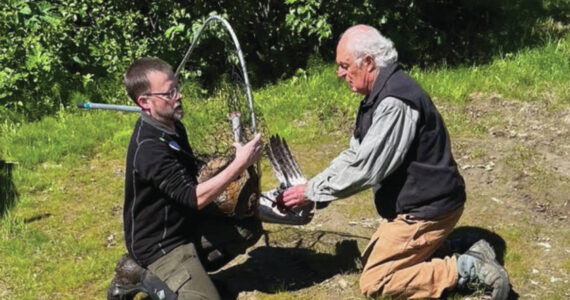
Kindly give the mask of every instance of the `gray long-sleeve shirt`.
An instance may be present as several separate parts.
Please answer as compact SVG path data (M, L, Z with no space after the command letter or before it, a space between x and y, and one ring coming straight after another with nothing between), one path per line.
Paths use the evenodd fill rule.
M374 113L371 126L361 143L352 135L349 148L340 153L331 163L329 167L307 182L306 198L316 202L326 202L348 197L369 187L379 188L380 182L398 168L403 161L415 136L419 112L397 98L388 97L379 104Z

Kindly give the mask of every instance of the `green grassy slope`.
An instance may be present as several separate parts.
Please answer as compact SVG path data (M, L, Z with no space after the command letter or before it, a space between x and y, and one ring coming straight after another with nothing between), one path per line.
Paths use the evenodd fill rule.
M125 152L136 114L95 111L82 112L71 109L37 122L14 125L8 124L0 125L0 158L16 163L12 179L20 195L17 205L0 220L0 299L60 299L105 298L105 289L112 275L115 262L124 251L121 219ZM539 109L556 112L567 111L570 104L570 34L564 40L554 41L539 49L531 49L499 57L489 65L427 70L414 69L409 73L444 107L443 114L459 152L474 158L483 157L489 150L479 142L493 132L493 126L504 125L501 121L504 115L487 110L482 123L472 117L469 110L475 99L506 98L516 102L540 104ZM342 146L332 146L333 154L320 148L335 141L346 141L360 98L350 93L343 83L335 78L335 67L326 63L298 73L295 77L254 92L257 112L264 117L262 129L267 133L280 133L297 149L300 156L312 157L301 161L308 175L315 175ZM186 99L184 104L188 113L184 119L193 145L200 151L207 152L216 147L223 148L230 145L212 142L220 131L228 132L229 125L223 121L224 107L219 98L207 99ZM525 247L525 242L516 240L526 238L532 216L520 216L521 227L510 227L501 231L514 248L506 257L506 263L511 269L516 283L527 284L532 280L525 275L526 256L538 256L538 249ZM537 155L523 146L512 145L509 151L510 170L528 167L530 174L549 176L545 180L560 182L560 190L567 188L568 177L547 172L530 163ZM316 289L292 296L286 291L275 296L283 299L299 297L326 299L326 292ZM552 275L552 283L548 288L556 290L551 299L563 299L568 293L560 282L568 279ZM568 123L561 123L560 144L568 143ZM528 195L543 193L548 187L538 185L533 181ZM568 253L556 267L570 272ZM358 219L364 213L354 208L341 208ZM355 275L348 275L350 294L357 293L353 284ZM559 229L563 241L570 242L568 230ZM478 213L482 209L476 205L467 212ZM264 163L266 178L270 180L270 171ZM486 196L472 190L471 197ZM467 221L482 222L478 218L466 217ZM275 235L276 239L287 240L286 236ZM555 228L545 227L549 233L555 232ZM316 156L310 151L325 151ZM360 234L369 235L370 228ZM568 210L560 216L568 216Z

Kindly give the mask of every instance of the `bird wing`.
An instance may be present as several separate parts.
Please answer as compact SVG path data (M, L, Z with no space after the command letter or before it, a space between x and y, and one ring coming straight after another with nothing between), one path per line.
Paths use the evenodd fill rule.
M281 184L285 188L300 184L304 184L308 181L303 174L297 162L293 156L285 140L278 135L270 136L268 147L265 149L274 174Z
M262 192L257 209L259 217L263 222L293 225L304 225L311 221L314 214L313 209L315 205L312 201L309 205L291 209L286 208L277 200L282 193L288 188L295 185L307 183L307 179L303 174L297 162L293 156L285 140L277 135L270 137L266 151L273 173L280 183L279 187L268 191Z

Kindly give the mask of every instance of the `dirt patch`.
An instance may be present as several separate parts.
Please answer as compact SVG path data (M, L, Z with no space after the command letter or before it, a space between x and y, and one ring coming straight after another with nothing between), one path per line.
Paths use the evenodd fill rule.
M469 125L452 134L453 151L467 186L468 199L465 212L454 235L461 235L468 231L483 232L500 252L513 286L511 297L524 299L563 298L570 296L566 287L570 280L569 271L570 233L568 229L570 209L570 106L556 107L549 104L528 102L502 98L498 95L472 94L467 104L455 105L435 100L444 118L453 114L462 118ZM261 241L246 254L213 276L230 298L247 299L271 298L271 295L307 299L337 299L358 298L359 252L363 250L379 222L372 203L370 190L334 203L318 213L309 225L298 227L267 225L268 240ZM309 145L297 145L289 143L304 172L310 177L318 173L347 145L349 132L346 136L338 134L338 140ZM339 245L350 246L348 252L338 251ZM486 299L480 295L468 299Z
M547 217L557 217L568 219L568 203L570 192L569 184L570 172L570 111L568 107L555 109L544 103L531 103L501 98L496 95L485 97L479 94L474 94L464 110L474 123L487 129L487 134L475 140L463 140L460 136L456 140L470 146L464 148L476 147L480 151L474 156L472 151L458 150L456 154L464 174L472 185L472 190L482 191L489 190L501 195L503 198L522 203L528 210Z

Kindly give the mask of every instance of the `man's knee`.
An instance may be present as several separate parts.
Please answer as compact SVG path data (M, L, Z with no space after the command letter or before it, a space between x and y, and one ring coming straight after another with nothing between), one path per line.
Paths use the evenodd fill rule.
M204 266L207 271L213 271L220 268L239 255L245 253L247 249L255 244L259 240L263 233L262 225L260 220L254 217L250 217L245 219L235 221L231 221L230 225L219 227L219 231L213 231L206 234L201 237L200 242L197 246L200 257Z
M383 286L384 286L391 274L374 271L368 271L366 270L361 274L359 282L359 286L361 293L369 297L372 297L382 295Z
M233 233L227 233L227 239L220 242L219 247L229 254L235 256L245 253L247 249L257 243L257 242L261 237L263 233L263 229L261 221L255 217L249 217L236 222L233 227Z
M377 293L377 288L374 286L368 283L364 283L361 278L359 284L360 292L364 295L370 297Z
M381 286L380 286L377 284L366 283L362 281L360 281L360 285L359 287L362 294L368 297L374 297L380 295Z

